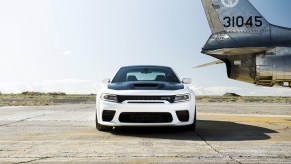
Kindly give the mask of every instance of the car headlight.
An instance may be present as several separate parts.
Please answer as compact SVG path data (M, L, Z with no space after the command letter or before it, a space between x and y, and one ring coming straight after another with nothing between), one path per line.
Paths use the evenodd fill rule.
M102 94L101 97L102 100L107 101L114 102L118 102L117 95L109 94Z
M175 104L176 102L180 102L189 101L191 98L190 94L184 94L182 95L176 95L174 100Z

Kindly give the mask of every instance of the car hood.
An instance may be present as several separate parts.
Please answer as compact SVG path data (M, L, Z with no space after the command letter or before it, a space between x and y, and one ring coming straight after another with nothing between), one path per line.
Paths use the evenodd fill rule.
M184 89L184 85L181 83L160 82L153 81L135 81L131 82L115 83L111 83L107 85L108 89L115 90L179 90Z

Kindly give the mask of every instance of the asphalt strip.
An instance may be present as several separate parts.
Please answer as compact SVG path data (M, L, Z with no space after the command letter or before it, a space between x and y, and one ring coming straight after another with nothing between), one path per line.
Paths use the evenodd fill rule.
M291 118L291 116L289 115L267 115L251 114L226 114L210 113L200 113L202 112L198 113L198 115L210 115L225 116L234 116L249 117L270 117L275 118L273 117L280 118Z

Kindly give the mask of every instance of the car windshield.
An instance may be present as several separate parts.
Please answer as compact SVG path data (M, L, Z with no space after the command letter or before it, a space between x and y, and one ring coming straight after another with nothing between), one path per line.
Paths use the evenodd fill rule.
M180 83L180 81L179 79L171 68L167 67L155 66L135 66L131 67L124 67L119 70L115 76L112 81L112 83L118 83L132 81L159 81L176 83Z

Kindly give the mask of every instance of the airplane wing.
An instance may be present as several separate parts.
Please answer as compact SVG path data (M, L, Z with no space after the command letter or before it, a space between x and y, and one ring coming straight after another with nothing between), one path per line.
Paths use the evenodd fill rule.
M219 60L216 61L204 64L203 64L192 68L200 68L209 66L219 64L225 63L223 61Z

